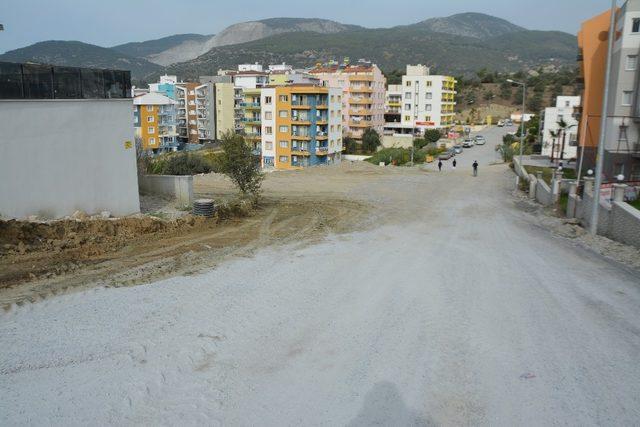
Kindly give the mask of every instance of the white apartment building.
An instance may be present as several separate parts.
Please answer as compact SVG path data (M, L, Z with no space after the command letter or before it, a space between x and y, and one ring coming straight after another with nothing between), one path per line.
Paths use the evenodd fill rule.
M385 114L394 114L400 115L401 111L402 103L402 85L388 85L386 92L385 105Z
M577 138L579 121L574 116L575 109L580 106L581 100L580 96L558 96L556 102L556 106L546 108L544 114L544 118L542 146L542 155L552 157L555 159L575 159L577 156ZM558 132L559 127L558 123L562 120L567 124L566 131L562 134L554 136L554 132Z
M406 72L402 79L402 91L401 122L404 127L413 127L418 130L445 128L454 124L455 110L455 87L456 81L454 77L441 75L431 75L428 66L418 65L407 65Z

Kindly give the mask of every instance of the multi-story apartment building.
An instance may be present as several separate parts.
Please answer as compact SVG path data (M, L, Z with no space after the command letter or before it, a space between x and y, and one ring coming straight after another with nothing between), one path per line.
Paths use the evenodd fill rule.
M177 124L178 134L178 138L181 143L199 144L199 139L196 102L196 89L200 83L190 82L180 82L175 85L175 98L178 102Z
M246 141L250 144L256 153L259 153L261 149L261 138L262 134L261 123L261 88L250 88L248 89L243 89L243 100L240 104L242 108L242 115L241 120L243 127L241 132L245 137Z
M611 74L606 125L603 164L604 180L613 182L616 176L621 174L628 180L640 180L640 69L638 61L640 50L640 0L627 0L616 15L616 38L613 45ZM583 86L580 114L579 143L584 168L594 168L600 130L600 124L606 67L607 39L601 35L608 34L610 14L606 12L583 23L578 37L580 73L579 81Z
M144 150L151 150L155 152L177 151L178 145L176 123L177 107L178 102L160 93L151 92L137 97L133 99L134 109L134 125L136 137L140 142Z
M385 101L385 122L399 122L401 118L402 106L402 85L388 85L386 92Z
M456 79L450 76L431 75L428 66L420 65L407 65L406 72L402 79L402 93L401 122L403 126L416 128L419 132L432 128L445 128L454 125L455 110L455 89Z
M371 128L382 134L384 124L386 79L380 69L374 64L368 63L363 61L355 65L328 65L320 66L310 70L310 74L320 79L325 86L339 88L341 91L343 134L360 141L365 130Z
M261 130L262 138L261 148L262 167L269 169L297 169L310 166L335 163L340 161L342 148L342 91L337 88L331 88L314 85L300 85L279 86L262 89L261 94L262 115Z
M577 145L578 121L575 117L575 112L580 104L580 96L558 96L556 100L556 106L544 108L544 121L542 137L542 155L548 156L557 159L565 160L575 159L577 155ZM566 125L563 131L558 134L559 124L562 120Z
M199 143L210 143L216 140L215 93L215 87L213 83L209 82L205 82L195 87L195 96L196 116L198 137Z

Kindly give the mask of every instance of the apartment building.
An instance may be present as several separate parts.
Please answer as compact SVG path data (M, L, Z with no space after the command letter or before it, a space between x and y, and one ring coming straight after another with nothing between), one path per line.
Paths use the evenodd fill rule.
M385 122L400 122L401 118L402 106L402 85L388 85L385 96Z
M314 85L297 85L281 86L264 88L261 92L262 117L261 126L261 156L263 169L298 169L311 166L335 163L341 161L342 141L342 90L338 88L330 88Z
M196 108L196 88L201 84L193 82L180 82L175 85L175 96L178 103L178 113L177 117L178 133L178 139L181 143L198 144L200 141L198 133L198 112Z
M246 140L252 147L257 154L261 151L262 147L261 142L262 133L261 122L261 93L262 89L258 88L250 88L242 90L243 99L241 103L241 118L242 128L240 133L244 135Z
M320 79L324 85L333 88L339 88L341 92L343 135L360 140L365 130L371 128L382 134L384 124L386 79L381 71L376 65L365 61L361 61L355 65L340 65L332 64L320 66L310 70L310 74Z
M616 37L614 41L610 82L603 162L604 181L614 181L620 173L627 180L640 181L640 110L639 87L640 82L638 58L640 51L640 0L627 0L616 15ZM607 39L601 35L608 33L610 14L606 12L582 23L578 38L580 74L578 82L582 85L582 105L580 109L579 146L582 156L583 168L594 168L596 159L596 154L599 138L606 63Z
M544 110L544 117L542 138L542 150L541 154L549 157L555 159L565 160L576 159L577 155L577 147L578 121L575 114L580 105L580 96L557 96L555 107L549 107ZM559 124L562 120L566 125L565 130L559 133Z
M428 66L419 65L407 65L406 72L402 79L401 124L406 127L413 127L419 131L436 128L445 128L454 125L455 110L455 89L456 79L450 76L438 75L431 75Z
M155 92L151 92L137 97L133 99L134 109L134 126L136 138L142 145L142 149L157 152L177 151L178 147L178 136L176 124L177 116L177 106L178 102L160 93Z

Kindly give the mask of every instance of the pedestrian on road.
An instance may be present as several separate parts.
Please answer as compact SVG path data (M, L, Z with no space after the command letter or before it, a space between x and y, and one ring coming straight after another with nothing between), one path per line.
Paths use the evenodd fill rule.
M452 163L452 166L455 171L457 163L456 159L455 158Z
M473 175L474 177L478 175L478 163L476 159L472 165L473 169Z
M439 160L438 164L438 168L440 172L442 169L443 164L441 160Z

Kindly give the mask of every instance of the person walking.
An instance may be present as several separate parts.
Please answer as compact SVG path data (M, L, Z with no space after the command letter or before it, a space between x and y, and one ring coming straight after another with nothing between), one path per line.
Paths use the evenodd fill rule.
M455 171L457 165L457 161L455 158L452 163L452 166Z
M472 165L473 169L473 175L475 178L478 174L478 163L476 159Z
M439 160L438 164L438 168L440 172L442 169L443 164L441 160Z

